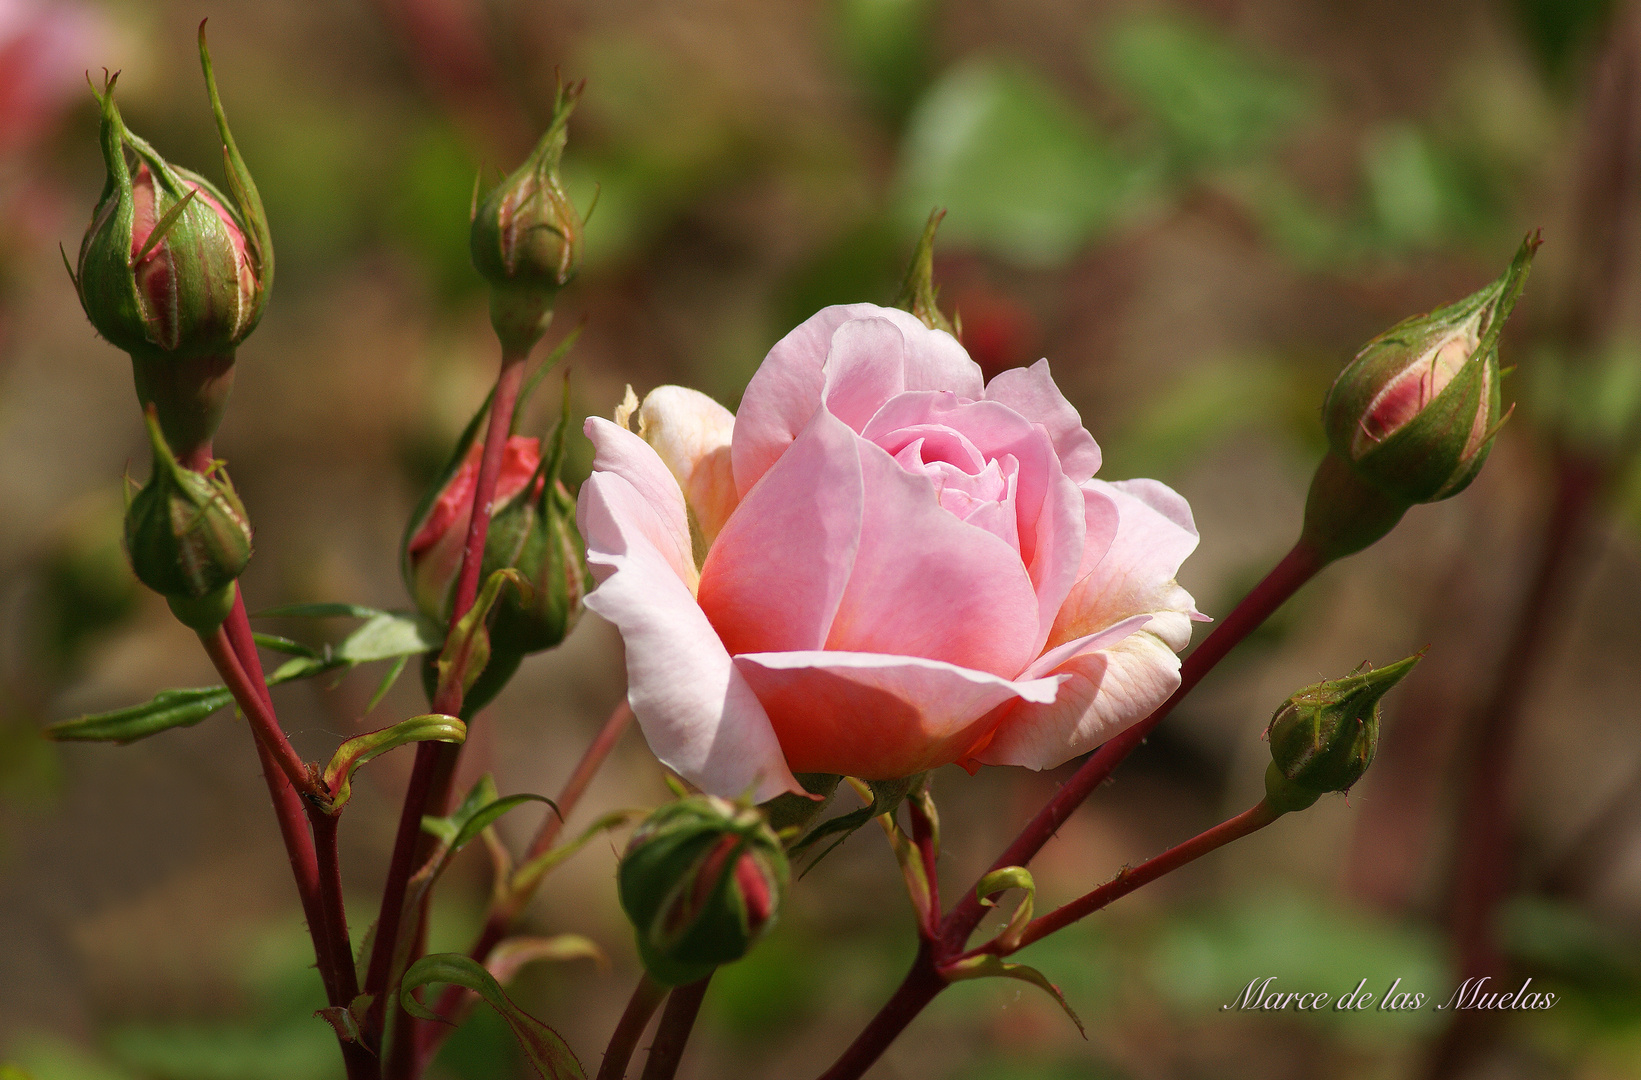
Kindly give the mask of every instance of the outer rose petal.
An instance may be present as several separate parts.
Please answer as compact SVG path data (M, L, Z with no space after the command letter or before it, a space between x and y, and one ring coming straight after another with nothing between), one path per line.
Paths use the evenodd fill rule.
M1143 629L1107 648L1075 658L1056 669L1059 674L1072 676L1060 688L1056 700L1048 705L1022 703L1002 719L990 743L973 756L975 762L991 765L1017 765L1037 769L1049 769L1094 748L1151 713L1173 693L1180 683L1178 656L1157 636Z
M588 545L588 560L601 584L586 599L587 606L617 626L625 644L631 705L655 757L707 792L734 799L750 788L760 802L786 791L802 792L789 770L768 718L668 557L651 542L647 518L654 510L635 487L620 475L596 471L580 489L577 522Z
M1033 659L1038 632L1038 601L1018 553L1005 541L948 513L940 506L930 479L904 471L884 450L851 434L858 448L863 483L863 514L856 562L824 647L830 650L921 657L1010 678L1018 673Z
M922 658L864 653L815 651L739 655L734 661L766 709L793 770L840 773L867 779L887 779L906 776L954 761L986 733L998 708L1012 702L1052 703L1058 678L1015 681Z
M730 653L818 649L825 643L857 559L862 527L863 485L856 435L823 407L777 462L748 493L705 558L698 595L700 604Z
M1048 641L1051 647L1096 631L1137 613L1177 612L1194 619L1203 619L1189 594L1173 581L1179 567L1197 545L1198 537L1185 499L1155 480L1135 480L1113 483L1092 479L1085 487L1102 493L1115 503L1119 512L1118 531L1101 561L1071 589ZM1189 643L1189 625L1184 619L1160 620L1148 629L1167 633L1166 642L1177 651Z
M998 373L985 388L985 398L1008 406L1032 422L1043 426L1049 433L1066 474L1078 485L1093 477L1101 465L1101 453L1096 442L1086 430L1076 409L1065 399L1052 379L1047 359L1042 359L1029 368L1014 368Z
M678 482L706 547L711 545L738 502L730 461L730 447L735 419L728 410L708 396L688 388L668 385L655 388L645 397L638 413L641 436L652 446Z
M1148 479L1111 484L1094 480L1083 489L1100 491L1116 505L1120 514L1117 533L1097 567L1072 590L1050 643L1055 647L1072 643L1074 654L1051 668L1054 673L1071 675L1052 706L1020 705L1005 715L990 742L973 755L976 762L1050 768L1087 751L1146 716L1179 686L1179 650L1189 643L1191 618L1200 618L1189 595L1172 580L1179 565L1196 545L1197 536L1184 500L1162 484ZM1151 616L1143 628L1094 651L1086 651L1109 632L1144 614ZM1031 674L1048 673L1034 664ZM1096 633L1078 648L1076 641Z
M874 317L887 319L900 329L907 345L902 378L905 390L945 389L974 400L983 392L982 372L950 334L929 329L909 313L866 303L826 307L778 341L747 385L737 415L731 454L737 491L743 496L773 463L807 423L821 402L826 383L824 366L838 328L851 320Z
M678 483L654 449L641 438L625 428L598 417L589 417L583 429L595 448L594 475L601 472L621 477L630 484L650 511L643 518L647 539L668 561L679 578L693 592L698 580L683 495Z

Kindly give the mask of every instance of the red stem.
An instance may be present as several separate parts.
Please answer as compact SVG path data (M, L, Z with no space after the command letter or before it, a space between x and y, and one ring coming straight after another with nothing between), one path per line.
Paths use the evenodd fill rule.
M1302 539L1182 663L1180 686L1154 713L1106 742L1088 758L993 863L987 873L1008 866L1026 866L1065 821L1224 656L1259 626L1328 562ZM942 922L940 937L922 947L899 989L821 1080L858 1080L908 1024L946 985L937 968L963 955L967 941L986 913L974 888L969 889Z
M444 812L458 748L444 743L420 742L401 813L378 918L378 928L365 983L365 992L383 995L390 975L395 944L399 938L408 883L424 844L419 822L425 814ZM463 561L454 596L450 626L454 625L474 604L502 457L524 373L525 355L504 355L490 412L464 550ZM460 715L463 691L460 679L453 679L439 689L432 704L433 712ZM387 1058L403 1070L415 1067L402 1048L383 1048ZM409 1033L413 1018L401 1013L399 1030Z
M711 979L709 975L705 978L671 990L640 1080L674 1080L683 1054Z
M326 794L284 735L265 695L266 689L262 679L252 680L242 665L238 652L229 640L225 626L219 626L215 631L199 633L200 641L248 721L255 736L290 783L301 792L323 798Z
M1087 894L1027 923L1018 942L1006 951L983 948L977 951L1007 955L1071 924L1160 877L1171 872L1224 845L1261 829L1281 816L1262 800L1259 804L1224 822L1125 872Z
M655 1011L667 994L668 988L657 982L646 973L636 987L611 1038L595 1080L624 1080L628 1065L640 1039Z

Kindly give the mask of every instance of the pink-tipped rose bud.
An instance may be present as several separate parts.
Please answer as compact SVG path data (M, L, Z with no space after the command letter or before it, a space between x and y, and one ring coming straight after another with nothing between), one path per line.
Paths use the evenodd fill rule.
M226 404L235 349L258 324L271 284L274 259L261 201L228 131L204 49L202 26L201 50L208 90L222 139L232 199L196 173L169 164L148 143L126 129L112 95L117 76L109 78L98 98L101 111L101 144L108 178L79 251L74 283L87 316L102 337L132 355L139 399L156 407L161 428L179 457L189 462L214 433Z
M718 966L741 958L773 924L789 878L789 864L779 841L758 809L736 805L715 796L701 795L675 801L654 812L632 835L617 874L622 907L635 927L638 950L646 969L659 981L676 987L703 978Z
M1462 301L1404 321L1370 342L1338 376L1324 403L1324 420L1332 452L1375 489L1407 505L1440 500L1461 492L1480 471L1502 419L1498 343L1505 320L1521 292L1538 238L1528 237L1503 276Z
M483 445L471 436L477 424L471 426L442 478L430 489L407 531L402 562L404 580L420 612L441 626L448 625L453 591L461 566ZM527 487L539 488L540 442L537 438L514 435L505 444L492 512L493 518Z

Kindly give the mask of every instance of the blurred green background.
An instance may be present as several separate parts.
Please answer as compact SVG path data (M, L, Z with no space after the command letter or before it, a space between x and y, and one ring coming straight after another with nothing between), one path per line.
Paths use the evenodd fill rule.
M610 413L624 388L683 382L732 405L770 344L822 304L890 299L928 209L946 207L935 273L987 375L1043 357L1105 451L1104 477L1156 476L1188 496L1204 539L1180 579L1218 617L1291 543L1321 438L1317 409L1331 377L1362 342L1401 318L1463 295L1498 274L1524 233L1543 225L1547 243L1503 350L1518 411L1478 483L1456 501L1414 510L1386 541L1324 574L1232 657L1065 828L1036 864L1040 905L1065 900L1258 799L1269 712L1299 686L1431 646L1428 660L1389 701L1381 758L1358 788L1210 857L1029 952L1089 1025L1085 1042L1048 998L1017 982L965 983L942 997L870 1074L876 1080L1402 1077L1422 1075L1445 1014L1265 1015L1221 1011L1255 977L1289 990L1417 989L1444 1001L1456 982L1447 926L1457 819L1478 700L1493 680L1567 455L1598 463L1607 483L1550 612L1516 753L1512 894L1497 927L1513 974L1562 995L1556 1009L1504 1017L1465 1076L1641 1077L1641 559L1633 420L1641 390L1637 226L1641 48L1632 13L1607 0L813 0L345 0L337 3L0 0L0 1050L37 1080L320 1080L341 1075L309 950L247 734L226 715L125 748L45 743L43 724L212 680L192 637L131 579L118 546L120 474L147 468L126 358L93 337L54 248L74 250L103 180L85 71L116 68L127 123L177 162L218 177L221 166L194 55L194 25L207 15L227 113L266 200L281 266L263 327L241 350L236 395L218 442L257 527L258 554L242 582L251 609L323 598L404 607L396 546L410 507L492 379L496 353L465 241L473 177L519 161L547 115L556 69L589 85L572 127L566 174L589 222L584 272L561 300L556 334L586 320L569 387L576 414ZM800 1079L829 1063L895 985L913 950L912 920L889 849L871 828L804 877L773 938L715 981L683 1076ZM623 690L618 636L591 616L558 651L532 659L474 730L463 769L495 772L502 790L553 792ZM539 931L590 934L612 959L526 969L516 995L595 1064L638 970L612 890L617 839L597 842L552 879L528 915ZM1068 771L940 772L946 895L966 886ZM340 738L421 710L410 679L365 718L374 672L274 692L299 751L322 759ZM341 831L355 939L370 921L410 754L367 769ZM438 1074L463 1080L523 1076L503 1024L483 1010L448 1043ZM580 814L665 799L660 771L633 733L596 783ZM464 949L483 910L486 865L472 852L446 881L433 946ZM548 429L559 404L539 394L526 429Z

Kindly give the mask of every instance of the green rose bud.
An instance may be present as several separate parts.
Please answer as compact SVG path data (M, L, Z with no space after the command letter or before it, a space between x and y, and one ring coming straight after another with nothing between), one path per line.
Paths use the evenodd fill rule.
M274 257L260 199L227 128L205 50L202 23L200 44L209 95L223 143L232 200L199 174L168 164L150 144L126 129L113 97L117 75L108 79L97 98L101 111L101 146L107 173L106 183L80 248L73 282L88 318L103 338L132 355L139 397L145 406L155 404L166 437L186 461L209 441L221 419L231 385L234 351L260 320L272 279Z
M1381 697L1416 665L1423 655L1417 654L1396 663L1310 686L1289 698L1275 713L1266 732L1272 755L1272 768L1267 774L1268 797L1276 809L1298 809L1303 807L1278 804L1308 797L1307 805L1322 793L1347 791L1365 772L1374 757L1379 731Z
M703 978L717 966L740 959L773 924L789 878L788 863L781 844L758 809L738 806L713 796L701 795L678 800L655 811L632 835L617 872L621 905L635 927L638 951L647 971L660 982L676 987Z
M154 458L151 479L130 501L125 512L125 545L137 578L167 598L180 621L199 631L214 629L226 616L233 603L235 579L244 571L252 552L252 531L244 508L220 463L202 474L181 466L165 441L152 408L147 415Z
M526 354L545 331L557 292L571 280L580 265L583 221L565 191L558 169L567 140L567 123L580 94L580 86L559 87L549 127L531 155L476 206L470 232L470 249L474 266L491 286L491 317L498 336L509 353Z
M1407 505L1443 500L1463 490L1479 473L1502 421L1498 344L1504 323L1520 294L1539 241L1536 234L1525 239L1513 262L1498 280L1461 301L1402 322L1367 344L1335 380L1324 403L1323 416L1331 451L1372 487Z

